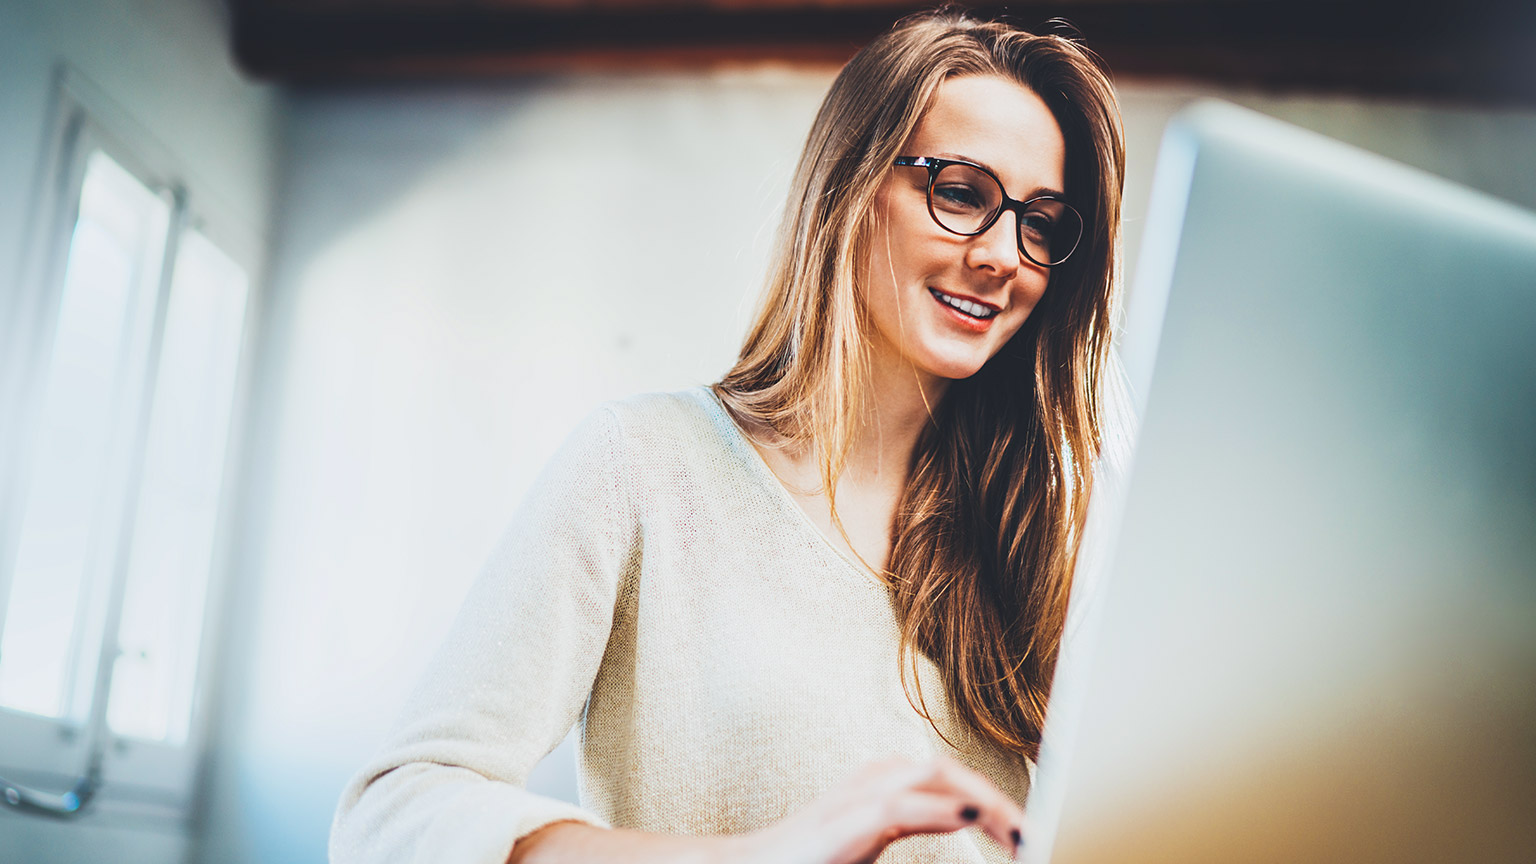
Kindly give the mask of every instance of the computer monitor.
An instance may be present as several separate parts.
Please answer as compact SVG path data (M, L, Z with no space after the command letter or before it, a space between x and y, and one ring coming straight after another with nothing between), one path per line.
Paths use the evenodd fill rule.
M1536 214L1260 115L1207 102L1176 117L1164 137L1122 351L1140 419L1129 469L1094 498L1092 521L1108 548L1095 572L1080 571L1073 615L1084 624L1064 646L1029 813L1034 864L1385 862L1536 862Z

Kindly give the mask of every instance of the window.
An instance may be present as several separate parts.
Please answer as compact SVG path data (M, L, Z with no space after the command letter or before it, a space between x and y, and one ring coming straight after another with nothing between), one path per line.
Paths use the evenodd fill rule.
M11 323L23 376L3 407L12 427L1 443L0 502L0 774L16 788L7 797L72 811L77 801L34 795L20 783L59 797L82 777L100 772L102 796L179 813L187 810L200 746L200 687L207 679L207 613L216 581L232 427L238 406L250 290L248 269L217 240L191 193L162 155L153 171L139 149L122 145L85 106L80 84L65 81L53 204L57 218L44 220L36 278L22 282L33 303Z

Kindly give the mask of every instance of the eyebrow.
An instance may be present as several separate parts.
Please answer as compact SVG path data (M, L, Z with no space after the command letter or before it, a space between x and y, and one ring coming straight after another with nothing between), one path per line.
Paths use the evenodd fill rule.
M944 158L965 161L983 167L996 177L999 172L991 165L983 161L967 155L953 152L940 152L933 155L939 158ZM1016 200L1025 201L1046 196L1065 199L1066 195L1063 191L1047 187L1037 187Z

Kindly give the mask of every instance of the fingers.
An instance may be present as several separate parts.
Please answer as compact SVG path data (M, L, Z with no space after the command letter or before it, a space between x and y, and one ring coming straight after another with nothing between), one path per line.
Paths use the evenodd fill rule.
M921 833L947 833L976 824L980 813L979 808L952 795L910 791L893 799L886 809L885 819L889 831L898 837Z
M897 759L872 765L861 775L869 784L859 793L886 803L881 812L882 827L898 836L916 833L949 832L973 825L982 829L1002 847L1017 855L1021 846L1023 815L1021 808L984 776L950 759L940 757L926 763Z
M1023 813L1021 807L984 776L948 758L940 757L927 764L928 772L925 781L913 787L920 790L948 794L965 801L979 809L977 823L1003 847L1017 853L1022 842Z
M821 864L866 864L875 860L887 845L909 835L948 833L967 827L978 827L1016 858L1020 855L1021 808L983 776L945 757L923 762L897 758L869 765L848 781L832 789L798 813L750 836L747 842L756 855L739 860L757 862L806 861Z

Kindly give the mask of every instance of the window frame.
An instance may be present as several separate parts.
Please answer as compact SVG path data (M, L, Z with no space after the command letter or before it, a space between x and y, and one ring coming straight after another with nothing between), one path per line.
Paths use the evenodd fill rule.
M243 503L245 434L251 405L257 338L263 313L262 237L240 213L210 193L213 187L191 174L178 156L74 69L59 67L30 212L36 215L24 239L21 269L9 310L0 306L0 360L9 371L0 381L0 414L22 422L0 424L0 629L4 626L20 529L19 508L25 503L28 459L43 397L62 298L65 272L90 155L99 149L156 194L168 197L171 213L153 305L154 311L138 396L129 410L128 441L113 444L125 454L127 483L114 491L116 522L107 551L109 594L99 663L111 663L123 597L150 416L178 248L184 232L197 230L247 273L247 289L225 445L186 743L174 745L113 734L106 725L107 695L99 672L85 725L0 708L0 776L50 792L63 793L86 771L97 734L100 738L102 784L89 812L110 822L127 815L140 824L168 823L186 828L193 811L217 701L216 674L221 665L236 529ZM89 582L83 591L100 589Z

